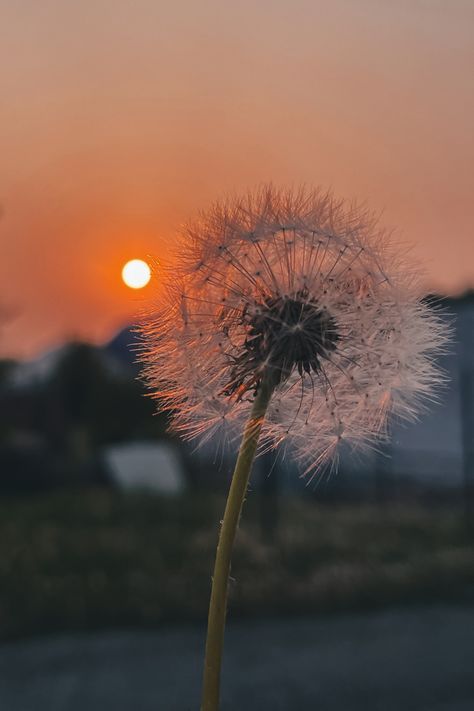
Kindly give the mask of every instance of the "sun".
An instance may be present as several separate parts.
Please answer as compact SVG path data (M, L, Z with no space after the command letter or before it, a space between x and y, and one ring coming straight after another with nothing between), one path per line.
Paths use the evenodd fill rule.
M129 288L136 289L140 289L146 286L149 282L151 278L151 270L148 264L144 261L140 259L134 259L127 262L122 269L122 278L124 282Z

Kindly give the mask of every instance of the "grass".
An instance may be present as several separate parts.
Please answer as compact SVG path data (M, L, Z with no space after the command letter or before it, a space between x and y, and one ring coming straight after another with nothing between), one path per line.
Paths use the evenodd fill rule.
M170 500L148 495L126 495L99 489L63 492L31 499L8 499L0 502L0 637L4 639L40 633L92 629L115 626L146 626L177 620L205 620L218 524L225 503L220 496L190 495ZM276 542L268 543L262 538L257 497L251 494L246 505L234 556L231 615L307 614L324 611L349 610L417 601L435 601L465 598L474 589L474 547L467 537L459 511L391 506L383 510L368 506L318 506L308 500L286 499L281 502L281 513Z

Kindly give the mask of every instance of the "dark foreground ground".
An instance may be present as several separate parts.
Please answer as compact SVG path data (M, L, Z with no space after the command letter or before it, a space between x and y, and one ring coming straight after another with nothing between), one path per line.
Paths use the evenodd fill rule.
M474 707L474 607L432 606L335 617L251 622L230 624L227 632L222 711L340 711L472 711ZM121 632L8 643L0 647L0 709L7 711L198 711L202 652L204 633L202 628L189 626L150 632Z
M125 495L104 489L76 490L0 500L0 642L33 636L130 628L147 630L173 621L202 624L206 620L217 535L224 504L223 497L189 493L175 499L141 494ZM233 554L233 582L230 593L230 610L238 617L289 617L296 612L309 618L328 613L344 613L410 604L466 603L474 600L474 547L459 505L422 506L413 502L322 504L308 498L282 497L273 515L265 510L256 492L250 492ZM273 536L269 536L272 516L276 521Z

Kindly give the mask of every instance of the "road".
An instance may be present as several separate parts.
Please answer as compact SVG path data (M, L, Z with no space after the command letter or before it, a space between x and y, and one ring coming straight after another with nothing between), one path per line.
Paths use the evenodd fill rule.
M227 630L222 711L461 711L474 711L474 607L434 606L324 618L273 620L231 623ZM198 711L204 629L199 627L181 626L144 633L130 631L15 642L0 646L0 710L5 711L179 711Z

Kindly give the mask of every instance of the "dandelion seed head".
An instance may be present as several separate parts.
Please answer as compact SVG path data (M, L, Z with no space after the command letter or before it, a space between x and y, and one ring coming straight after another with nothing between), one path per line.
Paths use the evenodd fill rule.
M389 417L414 420L445 379L435 360L445 347L450 333L441 315L422 301L419 273L403 250L395 244L368 210L336 200L331 194L312 190L280 190L270 185L242 197L218 202L184 229L161 289L140 327L143 338L142 356L145 378L161 405L171 410L174 429L188 437L198 437L205 441L220 434L232 442L240 432L263 378L275 389L263 430L262 449L288 444L304 464L305 472L315 472L328 462L335 462L342 444L355 449L370 447L386 436Z

